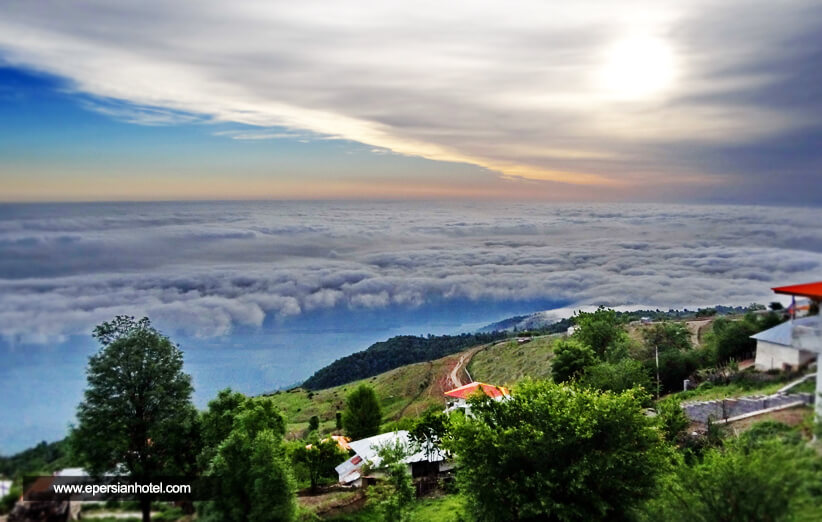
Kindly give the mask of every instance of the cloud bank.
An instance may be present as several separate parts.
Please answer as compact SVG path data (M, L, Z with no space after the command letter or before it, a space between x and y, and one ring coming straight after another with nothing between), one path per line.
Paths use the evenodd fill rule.
M206 338L227 336L238 329L255 331L308 314L343 310L418 309L450 302L482 309L485 303L548 300L582 306L592 304L673 307L762 302L771 298L770 286L818 279L822 273L822 232L816 224L817 209L716 206L365 203L270 203L209 203L1 206L0 211L0 335L10 344L56 342L72 335L88 335L94 325L117 314L148 315L169 331Z
M195 121L232 122L261 127L262 132L233 136L277 139L283 128L320 137L342 138L403 154L479 165L508 177L607 187L622 197L641 186L731 186L738 192L716 191L725 199L760 197L810 201L822 194L812 181L819 180L822 101L819 60L822 55L822 10L812 1L758 2L657 1L545 3L443 2L247 2L230 4L208 0L193 5L153 1L120 3L86 0L77 2L6 2L0 24L0 57L11 64L42 70L69 80L68 88L100 98L93 109L127 121L156 125Z

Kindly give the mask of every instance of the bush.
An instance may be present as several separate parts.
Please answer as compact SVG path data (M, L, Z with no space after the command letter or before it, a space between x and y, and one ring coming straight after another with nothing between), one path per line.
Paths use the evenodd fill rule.
M640 362L630 359L624 359L617 363L603 362L587 368L584 374L580 380L580 384L598 390L620 393L630 389L639 387L649 392L653 390L648 373Z
M455 454L459 468L457 477L469 508L478 521L495 520L546 520L561 521L626 519L635 507L654 493L658 475L668 468L669 452L650 418L644 415L641 405L643 399L637 391L614 394L544 382L524 382L508 401L496 401L482 397L471 398L471 416L453 418L449 448Z
M579 378L584 372L589 367L597 363L597 359L596 355L592 349L575 339L574 338L557 341L554 347L554 352L555 356L552 362L551 371L553 380L558 383L571 381Z
M656 408L657 414L656 419L665 439L670 442L675 442L679 440L684 433L690 422L681 406L680 402L674 398L668 398L659 401Z
M682 462L662 487L660 496L646 506L645 519L649 521L665 520L673 522L710 521L762 521L817 520L821 505L818 485L822 479L819 457L811 450L799 445L785 444L779 440L771 439L753 448L740 444L733 444L723 449L709 449L702 459L689 466Z

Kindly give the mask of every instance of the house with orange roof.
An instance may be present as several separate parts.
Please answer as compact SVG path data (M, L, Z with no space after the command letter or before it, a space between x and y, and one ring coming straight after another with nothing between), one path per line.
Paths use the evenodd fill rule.
M477 393L481 393L495 400L504 400L510 396L510 392L506 387L496 386L476 381L445 392L445 395L448 399L447 407L445 411L449 412L461 409L466 412L470 412L470 406L468 403L468 399Z

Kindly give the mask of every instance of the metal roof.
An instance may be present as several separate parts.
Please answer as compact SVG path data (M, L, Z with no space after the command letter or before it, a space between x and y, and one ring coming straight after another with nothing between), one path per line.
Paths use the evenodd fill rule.
M810 316L787 321L767 330L762 331L750 337L754 339L796 349L803 349L817 352L822 351L822 346L818 347L814 347L813 334L818 328L820 324L820 317L816 316Z
M783 294L806 297L816 300L822 300L822 281L809 283L784 286L772 288L775 293Z

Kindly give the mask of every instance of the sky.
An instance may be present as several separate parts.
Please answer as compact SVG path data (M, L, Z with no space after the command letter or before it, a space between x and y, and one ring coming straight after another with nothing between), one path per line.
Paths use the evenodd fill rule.
M770 287L819 280L822 273L822 229L818 225L819 208L771 206L444 201L440 202L269 202L191 202L0 204L0 420L0 455L64 436L83 393L87 358L99 348L89 334L95 325L121 314L150 317L159 329L181 345L195 388L194 403L201 408L225 386L253 395L299 383L316 370L338 358L397 334L462 333L512 316L547 310L557 318L574 310L599 305L657 309L767 303L776 299Z
M822 6L813 0L729 1L423 2L170 2L38 1L9 0L3 3L0 34L0 201L212 200L217 199L436 199L699 202L814 205L822 199L819 171L822 163Z

